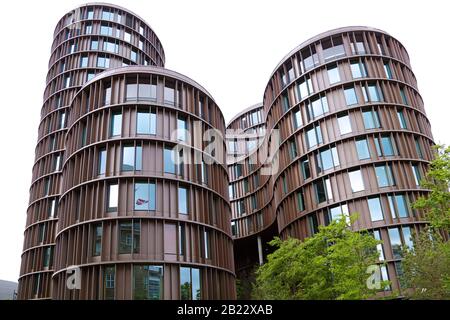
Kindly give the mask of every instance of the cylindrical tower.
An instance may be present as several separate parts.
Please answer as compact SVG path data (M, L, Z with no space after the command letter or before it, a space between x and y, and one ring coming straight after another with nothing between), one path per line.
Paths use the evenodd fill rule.
M280 130L279 170L273 179L274 190L273 205L276 211L279 231L282 238L293 237L302 239L315 233L319 225L326 224L343 215L359 212L359 217L353 226L355 230L367 229L384 242L379 248L381 260L387 262L386 267L382 267L382 278L392 280L392 290L400 289L397 275L401 274L401 245L412 245L410 236L421 229L424 223L420 212L411 209L410 204L427 191L419 188L419 181L432 157L431 147L433 143L430 126L406 50L399 41L381 30L364 27L347 27L323 33L303 43L286 56L275 69L266 88L264 97L267 131Z
M58 205L61 181L61 170L64 160L65 138L69 105L72 99L81 86L103 70L126 65L149 65L164 66L164 52L160 41L147 23L132 12L118 6L106 4L87 4L66 14L58 23L55 29L41 115L36 150L36 158L33 169L23 251L19 282L19 299L45 299L51 297L51 276L54 270L53 262L55 238L58 222Z
M234 262L230 223L231 215L228 197L228 173L224 163L225 143L219 137L225 133L225 123L222 113L208 92L192 80L175 72L160 68L135 66L105 71L90 81L75 95L70 110L66 143L66 158L63 164L63 179L59 210L59 231L56 236L55 268L53 298L59 299L235 299ZM68 268L74 265L81 269L81 286L79 290L67 289ZM208 140L218 142L213 152L208 147ZM211 129L216 139L208 139Z

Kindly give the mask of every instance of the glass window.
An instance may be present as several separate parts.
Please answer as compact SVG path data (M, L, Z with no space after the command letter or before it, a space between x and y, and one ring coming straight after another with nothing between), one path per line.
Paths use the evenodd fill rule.
M340 82L339 70L337 66L334 66L334 67L327 69L327 71L330 85L335 83Z
M88 66L88 57L86 56L82 56L80 62L80 67L85 68Z
M318 144L322 143L322 136L320 126L317 126L312 128L306 132L306 136L308 148L310 149Z
M289 152L290 158L291 160L295 159L298 155L297 151L297 147L296 143L295 138L289 141Z
M136 182L134 186L134 210L155 210L156 206L156 188L155 183Z
M234 198L233 189L233 185L230 184L229 187L229 195L230 199L233 198Z
M333 207L329 208L327 225L328 224L332 221L336 221L341 219L344 218L348 224L349 220L349 213L347 204L342 204L344 205L340 205Z
M372 221L377 221L382 220L384 219L383 214L383 212L380 199L379 197L375 197L373 198L369 198L368 201L368 205Z
M303 122L302 123L301 111L299 108L294 114L294 128L297 129L302 126Z
M94 225L93 245L93 256L97 256L101 255L102 243L102 230L103 232L102 224L98 224Z
M361 170L354 170L356 171L352 171L348 172L348 174L350 181L352 192L358 192L364 190L364 183L362 175Z
M339 160L337 152L336 147L332 147L332 148L320 151L318 155L319 155L316 162L317 162L318 168L318 172L320 172L323 170L327 170L334 167L339 165Z
M119 48L118 44L111 42L105 41L103 44L103 50L109 52L113 53L117 53L119 52Z
M180 294L181 300L199 300L201 297L200 274L200 270L196 268L180 267Z
M290 107L289 103L289 99L287 95L288 94L284 94L282 97L282 104L283 112L286 112Z
M163 266L145 265L133 265L133 299L138 300L159 300L163 299L163 290L164 286L163 281Z
M94 72L91 71L87 73L87 81L88 81L92 80L95 76L95 72Z
M402 103L406 105L408 104L408 101L405 93L405 89L404 88L400 88L400 94L402 99Z
M204 230L203 235L204 258L207 259L211 258L210 257L210 236L208 231L206 230Z
M139 253L140 243L140 220L132 220L130 221L123 221L119 222L119 254L124 254Z
M46 237L45 238L46 228L46 224L44 223L43 223L39 224L38 243L43 243Z
M391 70L389 63L390 62L385 61L387 62L384 62L384 69L386 76L388 79L392 79L393 78Z
M404 218L409 216L409 209L406 198L404 195L390 195L388 197L391 214L393 219L398 218Z
M108 26L109 25L104 25L102 24L100 28L100 34L106 36L112 36L112 27Z
M117 182L116 184L111 184L109 185L108 194L108 200L107 204L108 210L109 211L117 210L118 204L119 190Z
M420 186L421 176L420 170L418 165L412 165L412 170L414 178L414 179L416 186Z
M397 110L397 114L400 126L400 128L405 129L407 128L406 121L402 110Z
M390 242L392 250L393 256L395 259L402 258L402 244L400 236L399 229L397 228L389 228L388 230Z
M378 253L379 251L379 255L378 259L381 261L384 261L385 259L383 245L384 244L380 243L376 246ZM382 240L380 230L374 230L373 233L375 239L380 241Z
M381 93L378 88L375 84L370 84L372 85L368 85L368 90L370 97L371 102L378 102L382 100L382 96Z
M134 61L132 62L137 62L137 51L136 53L133 49L130 54L130 60Z
M301 161L301 168L303 179L307 179L311 176L310 171L309 161L307 158Z
M351 133L352 131L349 115L345 115L345 116L338 117L338 122L340 130L340 133L341 135Z
M109 63L110 59L105 57L97 57L97 67L105 68L109 68Z
M183 187L179 187L178 190L178 212L181 214L188 214L188 192L187 188Z
M58 155L54 158L53 171L57 171L61 170L60 165L61 167L61 155Z
M50 265L51 258L52 254L52 247L47 247L44 249L44 253L43 266L45 267L49 267Z
M138 111L137 116L137 134L156 134L156 113L152 111L153 112L150 112Z
M317 216L316 214L310 214L312 215L308 215L308 226L310 234L313 235L319 231L319 225L318 221Z
M124 39L125 41L130 43L131 41L131 34L125 31L124 34Z
M138 95L140 100L152 101L156 101L156 85L152 84L147 84L141 83L138 85L139 91Z
M164 150L164 172L169 173L175 174L175 151L171 148L166 147Z
M142 168L142 147L140 146L134 147L136 146L124 146L122 152L122 171L126 171L141 170Z
M115 267L105 267L103 276L104 288L104 293L103 298L106 300L111 300L115 298Z
M92 34L92 24L87 24L85 29L85 33L88 34Z
M351 63L351 68L352 76L353 78L357 78L366 77L367 75L365 66L363 62L358 62L360 61Z
M56 199L52 199L50 203L49 209L48 212L48 218L54 218L56 215Z
M187 141L187 123L185 119L181 117L178 117L177 122L177 139L181 141Z
M111 21L113 20L113 16L114 16L112 12L106 11L102 11L102 20L111 20Z
M304 199L303 190L302 190L298 192L297 193L297 199L298 209L299 211L303 211L305 210L305 206Z
M313 119L320 116L329 111L328 102L326 96L323 96L307 104L308 116L309 120Z
M390 165L378 165L376 166L375 167L375 171L377 178L379 188L384 187L391 186L395 185L395 183Z
M99 44L98 40L92 40L91 43L91 50L98 50L98 44Z
M355 89L352 87L353 88L348 88L344 90L345 97L347 106L353 105L358 103L358 102Z
M70 87L71 83L71 78L68 76L66 76L65 81L65 86L63 87L67 88Z
M404 226L400 229L402 229L404 242L408 249L412 249L414 244L413 245L413 240L411 231L411 227Z
M171 105L175 105L175 92L174 88L166 87L164 87L164 103Z
M378 116L378 112L375 110L370 110L366 111L363 111L363 117L364 125L365 129L370 129L379 128L380 126L379 118Z
M106 170L106 166L107 152L105 148L101 149L100 149L99 153L98 168L98 174L101 175L105 174Z
M365 139L360 139L355 141L358 157L359 160L369 159L370 158L370 154L368 144L366 139L364 138Z
M390 136L384 136L381 138L381 142L383 150L384 156L392 156L395 154L391 138Z
M120 113L114 113L112 114L111 129L111 136L117 136L121 135L122 123L122 114Z
M333 198L332 195L330 182L328 178L324 179L321 179L318 181L314 183L314 186L316 195L316 199L317 203L321 203L329 199L331 200Z
M92 20L94 17L94 13L93 9L89 9L87 12L87 19Z
M126 88L126 101L135 100L137 100L138 94L138 85L135 83L127 83Z
M105 87L104 91L104 95L103 99L104 105L109 105L111 102L111 88L112 87L109 86Z
M419 138L414 138L415 142L415 146L417 154L420 159L424 159L421 146L420 143Z

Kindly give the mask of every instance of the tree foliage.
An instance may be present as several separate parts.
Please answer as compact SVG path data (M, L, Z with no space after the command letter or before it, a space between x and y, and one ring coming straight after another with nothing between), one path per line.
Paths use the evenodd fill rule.
M292 238L282 241L277 237L270 244L279 248L268 256L268 261L257 269L253 295L257 299L364 299L374 295L375 291L367 287L367 268L378 261L378 252L374 249L379 242L373 236L366 232L359 233L351 230L345 219L340 219L327 226L319 226L319 232L313 236L302 241ZM350 224L357 218L352 217Z

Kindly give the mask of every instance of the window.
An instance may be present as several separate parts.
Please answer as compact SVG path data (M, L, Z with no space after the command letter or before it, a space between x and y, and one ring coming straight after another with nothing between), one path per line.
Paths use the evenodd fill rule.
M391 156L395 155L393 144L390 136L382 136L381 139L381 143L383 150L384 157L385 156Z
M234 198L233 189L233 185L230 184L228 188L229 192L229 196L231 198L229 199Z
M94 17L94 13L93 9L89 9L87 12L87 19L92 20Z
M151 210L155 210L156 206L156 188L155 183L136 182L134 186L134 210L144 210L146 211Z
M321 179L318 181L314 183L314 187L316 196L316 200L318 204L328 200L331 200L333 198L332 194L331 185L328 177L325 179Z
M105 68L109 68L109 65L110 59L105 57L97 57L97 67Z
M344 218L348 224L349 220L349 212L347 204L342 204L344 205L340 205L333 207L329 208L328 215L326 218L326 223L327 225L331 223L332 221L336 221L341 219Z
M285 112L290 108L288 95L287 94L283 94L282 97L282 106L283 112Z
M115 267L108 266L110 267L105 267L103 275L104 288L104 292L103 297L106 300L111 300L115 298Z
M124 39L125 41L130 43L131 41L131 34L125 31L124 34Z
M182 118L183 117L178 117L177 122L177 139L181 141L187 141L187 124L186 119Z
M348 106L353 105L358 103L358 102L355 89L352 87L344 90L344 93L347 107Z
M82 68L86 68L88 65L88 57L86 56L82 56L80 60L80 67Z
M138 91L138 96L139 100L152 101L156 101L156 85L154 84L140 83L138 85L139 93Z
M175 174L175 162L176 158L175 151L171 148L168 147L164 148L164 172L166 173L170 173Z
M363 117L364 125L365 129L370 129L379 128L380 126L379 118L378 116L378 112L375 110L366 110L368 111L363 111Z
M384 187L391 186L395 185L395 183L390 165L376 165L375 168L375 172L377 179L379 188Z
M112 114L111 127L111 136L117 136L121 135L122 123L122 114L117 112Z
M44 195L46 195L46 196L50 194L51 189L52 185L52 182L51 177L49 177L44 180Z
M142 170L142 147L140 146L124 146L122 150L122 171L131 171L135 170L137 171Z
M117 183L115 184L110 184L108 187L108 192L107 207L108 211L116 211L118 206L118 202L119 192L118 184Z
M109 105L111 102L111 86L109 85L110 86L106 86L104 90L104 95L103 99L104 105Z
M400 218L404 218L409 216L409 207L405 196L397 194L398 195L389 195L388 197L391 214L393 219Z
M379 255L378 259L381 261L384 261L385 259L383 247L383 245L384 244L380 243L376 246L378 253L379 251ZM374 230L373 233L375 239L380 241L381 240L381 235L380 230Z
M407 129L406 121L403 113L403 110L397 110L397 114L401 130L402 129Z
M297 192L297 199L298 209L300 212L305 210L305 208L304 195L302 189L301 191Z
M44 223L40 223L42 224L39 224L38 242L41 243L43 243L45 241L46 235L45 237L46 229L46 224Z
M98 50L98 46L99 44L98 40L92 40L91 43L91 48L89 49L94 50Z
M320 126L317 126L312 128L306 132L306 137L308 148L309 149L310 149L318 144L322 143L322 136Z
M345 55L345 52L341 37L335 37L332 39L326 40L322 42L323 55L324 59L325 62L338 58Z
M400 94L402 99L402 103L406 105L408 104L408 101L406 95L405 90L404 88L400 88Z
M421 147L420 143L419 138L414 138L416 151L417 154L420 159L424 159L424 158Z
M54 218L56 215L56 199L52 199L50 203L50 205L48 211L48 218Z
M384 219L383 214L383 212L380 199L379 197L375 197L373 198L369 198L368 201L368 205L372 221L377 221L382 220Z
M52 247L46 247L44 250L43 267L49 267L52 255Z
M55 158L54 156L53 171L60 171L61 169L61 156L59 153L58 156L57 154Z
M115 15L111 12L107 11L102 11L102 20L108 20L113 21L113 17Z
M394 259L397 259L402 258L402 244L400 236L400 233L398 228L389 228L388 230L390 242Z
M164 103L171 105L175 105L175 92L174 88L169 87L165 86L164 89Z
M313 235L319 231L319 225L318 221L317 216L316 214L310 214L312 215L308 215L308 226L310 234L311 235Z
M298 110L294 112L294 129L297 129L302 126L303 122L302 121L301 111L299 108Z
M183 187L179 187L178 190L178 212L181 214L188 214L188 192L187 188Z
M414 178L414 179L416 186L420 186L421 177L420 168L419 170L419 165L412 165L412 171Z
M102 224L96 224L95 226L94 224L93 245L92 254L93 256L97 256L101 255L102 243L102 230L103 232Z
M338 117L338 122L341 136L342 135L347 134L352 132L352 130L349 115L346 115Z
M327 70L329 81L330 84L334 84L335 83L340 82L339 70L337 66L335 66L328 69Z
M201 299L200 272L199 268L180 267L180 296L181 300L197 300Z
M310 170L309 161L307 157L306 159L302 160L300 164L301 172L304 180L305 180L311 177Z
M297 151L297 147L296 143L295 138L289 141L289 152L290 158L291 160L295 159L298 155Z
M87 74L87 81L88 81L92 80L95 76L95 72L89 71Z
M98 165L98 174L101 175L105 174L106 170L106 169L107 152L105 148L102 149L101 148L99 152Z
M298 99L299 101L303 99L312 93L313 93L313 89L311 80L310 78L306 78L302 81L301 81L298 87L298 92L297 92L299 96Z
M370 158L370 154L368 144L366 139L364 138L355 141L358 157L359 160L369 159Z
M207 184L208 182L208 171L207 166L203 160L202 161L201 165L200 163L201 169L200 171L201 175L201 181L203 184Z
M138 111L137 116L137 134L156 134L156 113L153 111L150 112Z
M406 247L408 247L408 249L412 249L414 245L411 231L411 227L404 226L400 229L402 229L404 244L405 242Z
M385 62L384 63L384 70L387 78L389 79L393 79L393 78L390 66L388 61L387 61Z
M107 25L102 24L100 28L100 34L106 36L112 36L112 27L111 27Z
M178 251L179 255L183 255L185 254L186 238L185 224L180 224L178 227Z
M103 50L109 52L113 53L117 53L119 52L119 48L118 44L112 42L106 41L103 44Z
M130 54L130 60L134 61L132 62L137 62L137 51L136 53L133 49Z
M367 77L367 74L365 66L363 62L362 62L356 61L358 62L352 62L351 65L351 70L352 76L354 79L358 78Z
M363 37L361 34L357 34L354 39L351 39L351 43L350 43L353 55L354 54L365 54L366 52L365 50Z
M138 85L135 83L127 83L126 86L126 101L137 100L138 94Z
M311 120L320 116L329 111L328 102L326 96L324 96L314 100L307 104L308 118L308 120Z
M163 299L163 266L145 265L133 265L133 299L138 300L159 300Z
M320 151L317 155L316 161L317 165L317 170L319 173L325 170L327 170L339 165L339 159L336 147L331 148Z
M87 129L86 124L84 124L81 130L82 130L81 133L81 140L80 138L81 147L86 146L87 142Z
M232 235L235 236L237 235L237 229L236 222L234 221L231 222L231 227Z
M209 231L205 230L204 229L203 236L203 240L204 258L206 259L210 259L211 254L210 253L210 238Z
M383 98L381 92L378 87L374 84L369 84L368 86L368 90L371 102L378 102L382 101Z
M71 84L71 80L70 76L66 76L64 86L64 88L66 88L70 87Z
M243 172L242 174L242 164L239 163L234 166L235 176L236 178L242 176Z
M364 183L362 175L361 170L354 170L356 171L352 171L348 172L348 174L351 186L352 192L358 192L364 190Z
M135 219L128 221L123 221L119 222L119 254L124 254L139 253L140 249L140 235L141 229L140 224L140 220Z
M85 30L85 34L92 34L92 24L87 24Z

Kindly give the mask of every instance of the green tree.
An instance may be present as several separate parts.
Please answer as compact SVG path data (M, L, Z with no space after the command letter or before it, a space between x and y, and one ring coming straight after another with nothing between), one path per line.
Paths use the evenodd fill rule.
M409 250L405 250L402 265L403 273L402 280L408 290L405 290L404 294L411 299L450 299L450 243L444 240L440 234L426 231L422 231L414 240L414 247Z
M375 291L367 287L367 280L369 276L366 272L368 267L376 263L378 259L378 253L375 248L379 242L367 232L355 232L350 229L350 224L357 218L353 215L349 224L343 218L333 222L329 225L319 227L319 232L303 241L291 238L284 241L276 238L269 243L278 249L268 256L268 261L256 270L256 281L253 292L253 297L257 299L364 299L374 295ZM386 286L386 281L381 284Z
M421 180L421 186L431 191L425 196L420 198L413 204L413 208L423 210L425 215L425 219L430 222L430 227L423 231L414 238L414 247L409 250L404 249L404 259L402 263L403 274L402 279L406 287L410 289L405 291L405 295L413 299L450 299L450 242L447 241L450 230L450 147L440 146L436 146L435 158L431 163L425 179Z
M444 231L448 234L450 231L450 194L449 190L450 184L450 146L446 146L439 145L434 147L435 151L435 159L431 163L425 178L421 182L422 187L430 190L430 193L425 196L421 197L414 203L413 208L423 210L428 221L429 221L432 228Z

